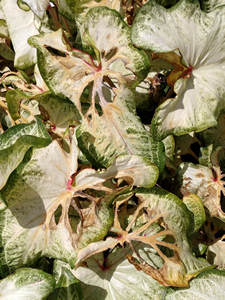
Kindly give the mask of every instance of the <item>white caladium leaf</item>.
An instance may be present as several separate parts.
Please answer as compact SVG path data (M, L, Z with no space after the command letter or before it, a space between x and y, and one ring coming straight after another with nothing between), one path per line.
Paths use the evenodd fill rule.
M33 12L35 14L41 19L42 19L45 12L47 8L50 4L49 5L50 1L48 0L27 0L23 1L23 2L27 3L30 8Z
M153 119L152 128L155 139L160 140L170 134L179 135L194 131L199 131L217 124L217 118L220 112L224 107L224 99L225 89L223 83L225 79L225 72L224 37L225 19L224 8L219 9L207 14L201 10L198 3L186 0L181 0L177 5L168 10L159 5L154 1L150 1L140 9L132 28L132 40L135 45L139 47L161 53L175 51L182 56L183 72L178 78L174 86L174 90L178 95L173 99L169 99L161 105L157 109Z
M38 147L44 147L48 145L51 141L50 137L40 120L36 118L36 122L32 124L20 124L12 127L3 133L0 137L0 190L2 189L6 182L9 176L12 172L19 164L22 161L25 154L29 148L33 146Z
M225 282L225 271L217 270L207 270L194 279L190 283L190 287L186 289L182 289L168 288L166 295L165 300L195 300L197 295L197 297L202 300L205 299L209 299L222 300L224 297L225 288L224 290Z
M34 13L31 11L24 11L18 7L16 0L2 0L2 8L5 15L6 20L8 28L12 42L15 52L15 59L14 64L16 68L23 69L35 64L37 60L36 50L34 49L27 43L27 39L31 36L35 35L39 33L35 26L34 21Z
M106 180L114 177L123 179L134 184L154 185L157 179L158 172L156 167L146 160L133 157L120 159L104 172L100 172L90 169L85 169L76 174L78 166L77 160L78 156L78 149L72 140L70 153L65 152L55 140L47 147L30 151L19 166L12 174L0 195L8 203L8 208L0 214L1 228L1 245L3 249L1 256L2 274L7 274L22 266L31 264L35 260L42 256L49 256L69 262L72 267L75 263L78 251L92 242L100 240L106 235L113 221L113 211L112 202L120 193L127 193L131 186L126 186L119 191L108 188L102 185ZM96 189L102 191L106 190L108 194L95 197L87 194L86 189ZM73 199L81 199L91 202L90 206L79 209ZM68 215L71 204L78 221L73 224L73 216ZM26 211L26 218L23 217Z
M21 300L31 300L29 299L37 300L41 300L46 299L49 294L54 290L55 282L53 276L42 271L37 269L23 268L25 269L20 269L6 278L1 280L0 281L0 300L15 300L13 299Z
M186 189L191 193L198 195L201 199L204 205L208 210L211 217L215 217L219 218L224 221L225 219L225 214L222 209L220 201L221 197L221 192L223 193L225 192L224 187L223 175L221 175L220 169L215 169L216 175L215 178L214 174L211 169L205 166L199 165L195 165L191 163L184 163L180 165L178 173L178 177L182 185Z
M113 102L113 88L116 88L115 83L119 85L125 83L130 84L137 84L144 79L148 72L149 68L149 64L147 56L142 52L132 47L130 39L130 28L124 22L121 17L116 11L103 7L90 10L85 19L85 36L88 41L94 48L97 54L97 61L84 52L74 49L69 51L63 41L61 31L40 35L29 39L29 43L38 49L38 65L42 76L48 86L54 93L60 97L68 97L81 111L80 102L80 98L84 89L93 81L92 100L92 106L95 102L95 98L99 93L97 89L102 90L103 86L110 96L111 93L110 101ZM123 73L113 71L113 64L118 61L121 61L125 67L125 73ZM51 48L59 51L67 57L54 55L49 51ZM103 100L108 101L104 97L100 99L100 105L104 105ZM133 76L129 75L132 70Z
M77 165L77 158L78 152L76 147L72 147L70 155L62 150L57 142L53 141L48 147L33 150L32 156L25 159L13 173L1 194L8 204L8 208L0 215L2 225L7 223L9 225L1 227L1 243L5 251L1 252L2 273L6 274L10 273L19 267L30 264L42 255L57 257L72 260L75 253L72 243L74 238L69 222L68 215L68 210L73 193L69 185L70 176L76 171ZM63 205L63 211L61 221L56 225L54 213L60 204ZM24 212L26 212L26 218L24 218Z

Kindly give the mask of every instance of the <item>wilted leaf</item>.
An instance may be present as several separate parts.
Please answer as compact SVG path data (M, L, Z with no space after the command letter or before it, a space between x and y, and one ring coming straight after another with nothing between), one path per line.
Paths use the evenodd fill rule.
M77 268L82 261L93 255L104 251L108 249L112 249L119 244L123 247L126 243L130 245L133 251L132 242L141 242L149 245L156 250L165 263L158 269L151 265L149 262L138 256L140 263L131 256L127 256L129 260L138 270L142 270L165 286L177 286L184 287L188 286L188 281L203 271L210 268L215 267L210 265L205 261L198 260L192 253L188 235L192 232L189 213L185 205L174 195L157 188L150 189L137 189L135 194L141 201L125 231L121 226L118 217L119 202L116 203L116 208L114 222L111 231L118 234L118 238L113 238L109 237L104 241L92 243L79 251L76 263ZM141 209L146 208L149 216L149 221L135 230L130 231ZM155 222L160 222L165 230L147 235L139 235ZM173 253L167 256L160 247L163 246ZM165 236L170 237L168 241L161 239ZM127 200L133 195L129 193Z

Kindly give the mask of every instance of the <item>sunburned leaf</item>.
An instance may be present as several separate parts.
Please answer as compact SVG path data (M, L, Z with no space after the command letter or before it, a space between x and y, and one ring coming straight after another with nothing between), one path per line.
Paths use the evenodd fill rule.
M216 171L216 178L211 169L205 166L199 165L195 165L191 163L182 163L178 172L178 177L182 184L189 192L197 195L201 198L204 205L208 210L211 217L217 217L224 221L225 219L225 214L222 210L220 200L221 196L221 192L224 193L224 181L222 180L224 176L221 173L219 167Z
M86 260L86 266L80 266L76 271L72 271L75 276L80 280L85 299L89 300L106 299L104 300L119 299L123 300L127 299L136 300L160 300L162 299L165 288L152 278L145 273L141 271L136 270L134 266L128 262L124 254L124 249L118 248L111 252L107 253L100 253ZM139 242L133 242L133 246L138 253L156 267L161 267L162 261L153 248L148 245L144 245ZM137 258L136 253L132 251L130 247L126 246L125 249L127 255L132 255ZM157 233L157 230L153 231L153 232Z
M112 249L119 244L123 247L125 243L129 244L133 250L132 242L136 241L148 244L155 249L163 260L164 264L158 269L153 266L147 261L138 255L138 259L142 262L137 262L132 256L128 256L129 261L139 270L143 270L147 274L151 276L165 286L177 286L184 287L188 286L188 281L192 278L196 276L204 270L215 267L210 265L205 261L199 260L193 256L189 242L188 235L192 232L189 214L186 206L175 196L156 187L151 189L137 189L136 197L140 198L141 202L134 214L132 219L125 231L120 225L118 217L118 209L121 203L116 203L116 209L113 227L110 230L118 234L118 238L108 238L104 241L93 243L79 251L76 266L79 266L82 261L93 255L108 249ZM130 231L139 213L142 208L146 208L149 216L149 221L134 231ZM161 222L165 230L145 236L139 235L146 230L149 226L156 222ZM164 246L174 254L166 255L160 247ZM171 238L169 240L162 240L163 235ZM130 192L128 199L133 195Z
M101 7L89 11L85 21L86 37L94 48L97 54L97 61L84 52L77 50L68 51L62 40L62 35L61 31L40 35L29 39L29 43L39 49L38 59L38 63L40 71L46 83L53 92L61 97L68 97L81 111L80 98L85 87L93 81L92 102L93 106L95 102L95 97L98 92L104 85L110 95L113 86L115 88L114 81L118 82L118 85L125 83L130 83L138 84L147 74L149 67L147 56L130 45L130 29L123 21L118 13L105 7ZM133 77L126 76L126 73L116 72L112 70L113 64L118 60L124 63L126 69L133 71ZM63 54L63 56L52 54L51 49L59 51ZM102 97L99 105L104 105Z
M46 299L49 294L53 291L55 284L55 280L51 275L44 272L36 269L24 268L25 269L20 269L6 278L0 281L0 299L4 299L11 300L15 299L20 300L31 300L29 299L39 300Z
M0 189L2 189L6 182L9 176L12 172L19 164L22 161L25 154L29 148L33 146L38 147L44 147L48 145L51 141L50 137L39 119L36 119L36 122L32 124L22 124L14 126L9 129L0 136L0 171L1 175L0 180Z
M71 141L71 149L69 154L61 149L57 141L53 141L48 147L33 150L27 154L24 160L14 172L0 194L7 202L8 208L0 214L1 222L1 245L3 249L1 256L2 274L7 274L22 266L31 264L35 260L42 256L49 256L69 262L72 267L75 263L78 251L92 242L100 240L106 235L113 221L113 210L112 203L117 196L130 190L132 186L126 186L118 190L102 185L106 180L114 177L119 178L124 178L129 182L139 184L154 185L157 178L156 167L146 160L136 158L132 156L129 162L128 157L118 159L108 170L99 172L91 169L85 169L76 174L78 166L77 160L78 150L75 144ZM100 196L94 194L94 190L103 192ZM73 222L74 215L79 222ZM140 169L143 172L140 177ZM73 212L70 218L71 208ZM26 218L23 217L26 211ZM145 180L145 176L150 179Z
M165 162L164 145L160 142L154 142L151 135L143 126L139 119L135 114L134 94L131 90L122 84L121 89L115 89L115 97L113 103L108 102L104 100L103 90L96 88L101 101L104 114L100 117L97 113L93 112L92 116L92 120L85 119L77 131L78 144L80 148L89 161L96 165L107 166L112 159L121 154L142 156L152 161L155 165L159 167L160 173L163 170Z
M177 94L176 99L169 99L161 105L157 109L152 122L152 128L155 139L160 140L170 134L179 135L194 131L200 131L217 124L216 120L220 112L224 107L224 101L225 89L223 83L225 79L225 74L224 70L225 66L224 46L223 42L225 21L224 6L207 14L201 10L198 2L181 0L178 4L167 10L154 1L150 1L140 9L132 28L132 41L136 46L159 53L167 53L179 49L182 56L182 64L187 68L181 76L182 78L176 81L174 86L174 90Z

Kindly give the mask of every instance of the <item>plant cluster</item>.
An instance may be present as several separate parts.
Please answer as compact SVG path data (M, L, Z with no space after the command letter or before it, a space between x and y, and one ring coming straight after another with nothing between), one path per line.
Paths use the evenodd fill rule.
M225 273L225 209L223 173L225 166L225 0L219 0L100 0L53 0L0 0L0 7L0 218L0 299L49 299L101 299L179 300L196 299L196 292L201 299L224 299Z

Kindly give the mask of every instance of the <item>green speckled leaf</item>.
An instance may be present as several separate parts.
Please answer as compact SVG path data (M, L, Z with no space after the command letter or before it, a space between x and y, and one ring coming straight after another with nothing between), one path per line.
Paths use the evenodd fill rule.
M24 268L17 271L4 279L0 280L0 299L5 300L31 300L29 299L38 300L42 300L46 299L49 294L53 291L55 284L55 280L51 275L44 272L36 269Z

